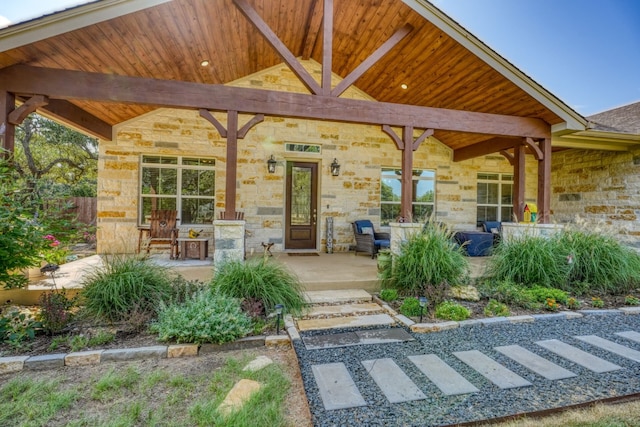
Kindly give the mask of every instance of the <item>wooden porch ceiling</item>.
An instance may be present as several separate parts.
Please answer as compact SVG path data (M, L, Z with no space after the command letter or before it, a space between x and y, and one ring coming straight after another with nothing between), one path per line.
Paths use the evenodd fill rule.
M0 52L0 69L19 64L31 66L208 84L224 84L281 63L282 59L231 0L174 0L169 2L52 37ZM407 23L413 30L356 81L354 85L380 102L540 119L551 126L564 120L400 0L370 1L334 0L332 72L344 78ZM294 56L323 63L322 0L246 0ZM70 99L72 105L60 103L59 108L84 110L99 123L113 126L153 110L155 106L132 103ZM460 149L490 139L491 135L469 132L436 130L434 136L454 150ZM199 65L204 59L211 62L206 68ZM407 91L401 88L402 83L408 85Z

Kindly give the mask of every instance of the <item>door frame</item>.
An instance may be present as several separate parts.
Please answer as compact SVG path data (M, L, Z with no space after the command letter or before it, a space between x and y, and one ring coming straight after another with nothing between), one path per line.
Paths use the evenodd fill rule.
M321 166L319 159L292 158L285 159L284 199L283 238L283 251L318 251L321 231L320 222L320 188ZM316 192L312 196L312 207L314 203L316 207L316 214L315 225L313 226L312 247L306 248L296 248L291 246L289 236L291 224L289 216L290 196L291 196L289 170L290 166L293 167L296 163L303 164L313 165L315 170L315 188L311 190Z

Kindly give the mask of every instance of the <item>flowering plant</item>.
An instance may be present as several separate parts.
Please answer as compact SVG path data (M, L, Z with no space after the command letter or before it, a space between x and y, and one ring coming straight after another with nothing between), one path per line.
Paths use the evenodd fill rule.
M50 234L48 234L43 237L46 241L44 246L43 257L47 263L58 264L62 264L66 262L66 259L70 252L70 251L62 246L60 241L54 236Z

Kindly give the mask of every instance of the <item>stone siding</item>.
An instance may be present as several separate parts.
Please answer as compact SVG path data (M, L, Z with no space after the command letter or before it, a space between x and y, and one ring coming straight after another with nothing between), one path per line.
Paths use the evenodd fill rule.
M264 121L253 128L244 139L238 141L237 210L244 212L246 223L246 249L249 254L262 251L261 242L272 242L274 251L282 251L284 243L285 161L298 160L319 163L318 249L325 250L326 217L334 217L334 252L346 251L354 242L350 223L357 219L371 219L377 228L380 221L380 175L382 167L401 168L401 152L379 126L339 123L266 116ZM98 190L98 252L103 253L134 252L138 241L139 180L141 154L214 157L216 161L216 211L224 210L226 144L213 125L199 117L198 111L160 109L115 127L115 141L100 143ZM505 157L495 155L454 163L451 150L430 136L414 154L414 167L436 170L436 214L438 219L460 229L474 229L476 220L476 178L478 172L514 173ZM287 66L280 65L230 84L237 86L301 92L307 91ZM535 160L527 159L526 201L536 201L537 167ZM285 143L318 143L322 148L321 154L285 152ZM303 61L304 66L319 80L322 68L314 61ZM351 87L341 96L357 99L370 99L367 95ZM267 173L266 161L272 154L277 161L276 174ZM340 176L331 176L329 165L335 157L341 165ZM203 237L213 237L213 227L197 227L204 228ZM226 113L214 113L215 118L226 125ZM253 116L239 115L240 127ZM334 86L340 80L334 77Z
M640 173L640 150L628 152L614 152L576 149L553 153L552 172L552 197L551 204L553 220L559 223L576 222L577 218L590 224L598 226L603 230L618 234L621 240L627 244L640 248Z

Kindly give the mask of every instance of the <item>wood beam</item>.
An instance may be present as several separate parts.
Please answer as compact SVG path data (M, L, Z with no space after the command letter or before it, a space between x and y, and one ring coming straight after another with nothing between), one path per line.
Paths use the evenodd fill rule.
M246 123L243 127L239 129L238 133L238 137L239 139L243 139L245 137L249 130L250 130L256 125L264 121L264 116L263 114L260 114L256 115Z
M404 150L405 144L404 146L404 141L397 135L389 125L382 125L382 131L391 137L396 146L398 150Z
M513 162L514 172L513 208L513 213L518 222L523 221L524 215L526 176L526 169L525 146L519 145L514 148Z
M49 99L48 104L38 108L37 112L48 118L56 120L90 135L102 140L109 141L113 139L113 130L111 125L68 101L57 99Z
M513 167L515 164L515 155L505 150L501 150L500 153L502 155L506 158Z
M336 97L340 95L353 84L378 61L392 49L414 29L410 24L406 24L399 29L384 43L368 57L348 75L331 91L331 95Z
M456 162L470 159L494 153L513 148L521 144L521 139L502 137L495 137L460 149L454 150L453 160Z
M323 15L323 50L322 73L322 94L326 96L331 94L332 63L333 33L333 20L334 16L333 7L333 0L324 0Z
M237 155L238 115L238 111L228 111L227 124L226 164L225 207L225 220L231 220L235 219L236 213L236 190L237 168Z
M310 74L306 70L286 46L246 0L233 0L234 4L262 35L269 44L274 48L276 52L298 77L311 93L316 94L320 94L322 89Z
M311 0L311 4L309 10L310 17L306 26L306 32L304 38L302 54L302 59L307 60L311 57L314 48L317 41L320 30L323 20L323 13L320 8L321 0Z
M0 139L2 139L3 157L4 159L8 160L12 158L14 152L15 142L15 125L11 124L8 119L10 114L15 108L15 98L14 94L0 88Z
M543 154L541 150L536 143L532 138L525 138L524 143L531 151L533 154L536 160L542 160L543 158Z
M538 222L545 224L550 222L550 211L551 189L551 160L552 153L551 138L545 138L539 142L539 148L541 149L543 157L538 163L538 192L537 197L538 217Z
M414 141L412 141L412 151L416 151L424 140L434 134L434 129L427 129Z
M222 138L227 138L227 130L208 110L204 109L200 109L199 111L199 115L203 118L210 122L217 129L219 133Z
M444 130L517 137L545 138L550 137L550 125L540 119L474 112L330 97L322 97L303 94L175 81L123 76L16 65L0 70L0 78L7 91L18 93L40 93L58 99L72 99L152 105L157 107L216 110L221 111L233 110L248 113L262 113L266 115L379 125L385 123L391 126L411 126L415 128ZM486 147L477 156L513 147L512 143L495 148Z
M49 100L46 96L40 95L34 95L28 99L21 105L9 114L8 122L14 125L20 125L26 117L37 109L48 104Z
M411 149L413 145L413 127L409 126L403 127L403 136L404 148L402 151L402 165L401 188L401 205L400 209L401 215L406 221L411 222L412 220L413 179L413 149Z

